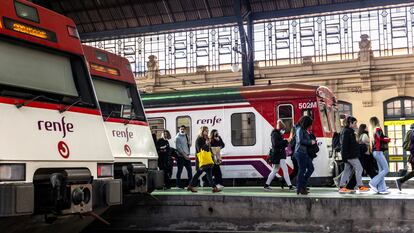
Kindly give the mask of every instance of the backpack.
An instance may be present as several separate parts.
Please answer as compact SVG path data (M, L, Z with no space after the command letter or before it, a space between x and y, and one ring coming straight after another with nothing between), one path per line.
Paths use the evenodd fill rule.
M407 132L404 138L403 144L403 148L405 151L409 151L410 150L411 138L412 130L411 130L407 131Z
M340 152L341 148L340 134L336 132L334 132L332 139L332 148L333 152Z

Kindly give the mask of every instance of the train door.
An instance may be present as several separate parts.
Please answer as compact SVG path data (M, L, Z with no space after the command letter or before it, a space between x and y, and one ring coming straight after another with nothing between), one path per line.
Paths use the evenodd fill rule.
M294 118L294 108L292 103L288 102L277 102L276 105L276 113L275 124L276 126L276 122L280 119L286 126L286 132L289 133L290 133L293 128L294 123L295 125Z

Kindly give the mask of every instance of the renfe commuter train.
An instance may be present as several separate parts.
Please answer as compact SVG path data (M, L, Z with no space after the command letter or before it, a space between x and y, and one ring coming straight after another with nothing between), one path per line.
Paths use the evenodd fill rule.
M169 130L174 136L181 124L187 126L189 138L192 143L191 153L194 157L195 150L194 145L200 126L207 126L211 129L217 129L226 145L223 151L223 163L221 167L224 179L255 179L267 177L271 170L271 166L265 161L271 145L270 134L279 118L288 126L288 133L291 129L292 124L296 124L302 115L309 115L314 119L313 126L313 132L317 138L320 149L317 157L314 161L315 169L311 180L313 184L330 184L338 168L331 152L331 139L334 131L339 131L340 124L338 111L336 106L337 100L331 91L327 87L292 84L286 85L277 85L199 90L142 95L143 101L151 129L155 132L159 132L164 129ZM290 158L287 162L292 166ZM183 178L187 175L183 173Z
M149 126L146 119L142 104L133 75L129 61L125 58L109 52L85 45L83 47L89 66L95 89L102 113L106 128L107 136L109 140L115 161L114 169L115 177L123 180L124 191L145 193L161 187L163 183L163 177L157 169L158 165L157 162L158 156Z
M26 1L20 0L2 0L0 8L0 127L2 132L0 136L0 217L39 214L46 215L51 214L56 216L69 214L88 213L98 208L122 203L122 181L113 178L113 157L84 56L76 27L73 21L68 18ZM25 227L25 222L19 222L21 227Z

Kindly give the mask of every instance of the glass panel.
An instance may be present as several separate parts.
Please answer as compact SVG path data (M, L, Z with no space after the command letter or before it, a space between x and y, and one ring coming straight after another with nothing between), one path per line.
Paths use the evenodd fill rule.
M6 85L25 88L33 90L70 96L78 96L77 90L74 81L70 59L65 56L48 53L43 51L21 46L14 45L6 42L0 41L0 48L1 54L7 54L7 56L0 56L0 70L8 72L2 72L0 76L0 83Z
M192 137L191 118L188 116L180 116L176 118L176 133L178 133L179 129L181 126L185 126L186 130L186 133L188 137L188 138L190 145L192 141Z
M93 81L98 99L101 102L124 105L130 105L132 104L132 100L130 96L129 90L126 86L110 81L102 80L94 78Z
M282 120L283 122L286 126L286 132L290 132L291 129L293 125L293 109L292 105L279 105L278 108L278 119Z
M322 126L325 132L331 132L330 129L329 125L328 120L327 112L325 107L324 104L319 103L318 106L319 104L319 113L321 121Z
M165 119L163 118L150 118L152 119L148 119L148 122L152 133L155 133L158 140L160 138L163 131L164 129L165 131Z
M255 117L254 113L236 113L231 116L231 138L233 146L251 146L255 144L256 142L256 134Z

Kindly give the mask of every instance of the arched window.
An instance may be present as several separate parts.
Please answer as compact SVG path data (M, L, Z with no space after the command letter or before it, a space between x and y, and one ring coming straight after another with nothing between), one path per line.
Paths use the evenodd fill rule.
M338 111L341 118L344 118L345 115L352 115L352 104L348 102L342 101L338 101Z
M384 118L387 119L393 119L406 118L410 117L410 118L414 117L414 97L397 97L388 100L384 102Z

